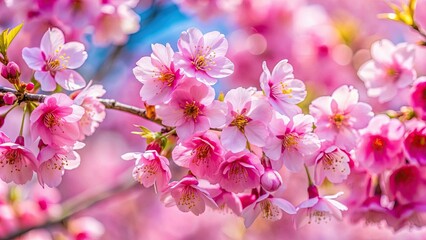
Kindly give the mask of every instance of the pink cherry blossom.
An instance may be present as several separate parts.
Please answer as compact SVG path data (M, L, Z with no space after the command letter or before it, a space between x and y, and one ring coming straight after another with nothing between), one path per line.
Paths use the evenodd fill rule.
M321 138L332 142L338 147L348 151L352 150L356 145L356 140L359 135L358 130L366 127L369 121L374 116L370 105L358 101L359 97L358 91L351 86L344 85L335 90L331 96L319 97L313 101L309 108L312 115L315 119L315 133Z
M263 62L263 72L260 78L260 85L262 89L265 93L267 97L269 102L275 110L284 115L292 116L301 113L301 109L296 105L304 100L307 94L306 90L305 85L302 81L295 79L293 73L293 67L287 62L289 61L285 59L280 61L274 68L271 74L265 62Z
M174 57L174 61L177 67L182 69L185 75L189 77L194 78L203 83L211 85L216 83L218 78L223 78L232 74L234 70L234 64L227 58L225 56L228 49L228 43L224 35L216 31L210 32L204 34L199 30L195 28L191 28L182 33L178 42L178 46L179 52L175 53Z
M216 184L217 188L211 188L207 189L211 196L218 206L219 209L225 212L230 212L232 211L235 215L240 216L242 212L242 204L238 195L232 192L229 192L221 188Z
M8 183L13 182L17 184L24 184L32 179L33 173L36 169L39 163L32 152L28 149L24 147L24 140L22 136L19 136L16 141L16 143L11 142L9 138L5 134L1 132L0 157L0 177L4 182Z
M344 194L340 192L334 195L320 197L318 196L310 196L310 198L297 206L297 213L295 219L295 224L296 228L300 228L306 225L306 224L328 222L330 221L332 217L338 220L342 220L342 211L349 210L346 206L334 199Z
M261 212L263 218L271 221L276 221L282 218L282 210L288 214L296 214L296 209L291 203L284 199L280 198L276 198L269 194L265 194L260 196L256 201L248 206L243 210L242 215L244 218L244 223L246 228L250 227L255 220L258 216Z
M426 168L424 167L419 168L418 166L412 165L406 165L394 170L389 177L388 182L389 192L392 200L395 199L397 200L399 204L405 204L415 202L420 202L424 200L426 196L426 191L424 190L426 186L426 176L425 172Z
M259 187L260 183L260 177L264 172L264 168L261 163L258 157L250 152L246 151L242 152L236 153L228 152L225 156L225 160L221 164L219 168L219 173L220 177L219 181L220 185L224 189L231 192L242 192L247 189Z
M104 119L106 115L105 110L105 106L100 102L98 98L103 96L106 92L102 85L90 85L90 82L87 87L76 95L74 99L74 104L78 105L84 108L84 113L82 117L78 122L79 127L80 131L80 135L79 140L84 140L85 136L89 136L93 134L95 130Z
M395 46L391 41L384 39L374 43L371 47L372 60L365 63L360 68L357 75L363 80L365 85L368 90L367 92L369 97L378 97L379 102L386 102L392 100L397 95L399 90L408 87L416 78L416 72L414 69L414 60L415 50L414 46L406 43L402 43Z
M49 187L57 187L61 183L65 170L71 170L77 168L80 164L80 157L78 153L73 150L81 149L85 145L82 143L76 143L74 147L65 146L61 148L53 148L50 146L46 146L41 149L37 158L40 162L39 166L37 170L37 174L38 180L41 186L47 185Z
M57 28L51 28L42 37L40 48L24 48L22 54L23 57L28 66L35 71L34 78L40 82L42 91L54 91L57 83L66 90L76 90L85 86L86 82L80 74L72 69L78 68L84 63L87 58L87 53L83 44L78 42L71 42L65 43L63 32Z
M217 208L217 205L211 197L209 193L205 190L198 186L198 180L194 177L189 175L184 177L178 182L175 181L170 183L168 188L164 190L161 199L165 203L166 207L170 207L175 205L183 212L188 212L190 211L197 216L203 213L205 210L206 205L213 208Z
M230 90L226 95L224 99L228 106L228 113L226 116L226 125L221 134L221 141L224 147L233 152L239 152L245 149L248 142L257 146L262 147L264 146L269 133L267 126L272 114L269 104L262 98L258 99L253 96L254 92L254 89L247 89L240 87L239 88Z
M34 140L40 137L43 142L48 145L52 145L60 147L65 146L73 146L77 139L79 138L80 134L78 122L82 117L84 113L84 108L80 106L75 105L71 99L66 94L58 93L45 98L44 102L39 105L32 113L30 117L31 132L33 140Z
M358 146L356 150L356 158L365 169L372 173L380 173L387 169L391 169L397 167L404 159L404 155L402 150L405 131L404 125L398 119L391 119L385 115L376 115L370 122L367 128L362 131L362 135Z
M136 181L140 182L143 186L147 188L152 186L155 184L160 190L165 188L169 182L171 178L171 174L169 166L169 160L165 157L160 155L157 151L153 150L148 150L143 153L133 152L135 153L127 153L121 156L125 160L136 160L135 164L135 168L133 170L133 176Z
M411 230L414 227L421 228L426 226L426 204L423 202L412 202L414 203L403 204L399 204L394 207L391 212L393 216L392 219L394 221L388 221L389 226L393 227L394 231L398 231L406 226L409 226Z
M15 94L8 92L9 93L5 93L3 96L3 100L6 105L13 105L17 98Z
M272 135L269 139L264 149L265 154L272 160L272 164L280 166L283 163L290 171L298 171L302 169L304 164L320 149L320 140L316 134L312 133L314 120L312 116L300 114L293 116L291 119L281 114L275 114L270 123L269 126Z
M415 121L415 125L414 129L410 130L405 138L404 143L404 149L409 161L417 163L421 165L426 165L426 125L424 122L420 121Z
M137 66L132 70L135 76L143 85L140 91L140 95L143 101L145 101L149 104L153 105L157 104L166 103L170 100L171 94L179 83L182 77L179 69L175 67L175 65L172 60L173 58L174 52L169 44L164 45L160 44L153 44L151 47L153 52L150 57L142 57L136 64Z
M426 120L426 77L419 77L414 83L413 87L411 88L411 92L410 101L411 105L414 109L416 113L421 119Z
M217 183L218 179L218 172L219 166L223 160L222 153L223 155L223 149L220 143L218 136L214 133L207 131L208 132L195 134L194 136L181 143L174 148L172 154L173 159L178 166L189 168L196 177L206 179L213 183Z
M351 217L350 215L352 221L357 222L364 219L366 223L379 223L385 220L389 225L395 222L395 218L390 209L383 205L381 199L383 198L379 195L375 195L370 197L369 197L363 201L361 205L356 208L351 209Z
M316 157L315 172L314 178L317 185L321 185L326 177L330 182L335 183L342 183L347 178L350 173L350 155L346 152L335 146L330 146L320 152L318 156Z
M221 127L225 122L225 118L224 113L226 109L225 104L214 99L214 89L209 86L202 84L192 80L188 80L190 83L183 84L173 92L172 99L169 104L161 106L157 111L158 116L162 117L163 124L170 126L176 126L176 131L180 139L184 140L190 137L195 133L207 131L211 127Z

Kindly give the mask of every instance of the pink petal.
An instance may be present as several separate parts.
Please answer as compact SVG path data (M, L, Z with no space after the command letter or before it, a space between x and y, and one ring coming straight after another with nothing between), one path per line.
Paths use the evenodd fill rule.
M270 200L273 204L277 206L284 211L289 214L296 214L296 208L289 202L283 199L277 198L271 198Z
M214 59L215 63L215 64L210 66L206 69L206 73L210 76L214 78L222 78L226 77L230 75L234 72L234 65L228 58L224 57L217 57Z
M371 47L371 54L373 59L379 63L389 65L387 64L392 64L392 54L394 53L395 49L395 45L390 41L386 39L382 39L382 40L374 42Z
M35 70L39 71L42 70L46 63L46 62L43 56L41 49L37 48L29 48L25 47L22 51L22 56L27 65L32 69Z
M246 147L246 139L243 133L241 133L237 127L225 127L222 132L221 135L221 141L224 147L235 153L238 152L243 151Z
M50 73L51 72L37 71L34 74L34 78L38 81L39 81L41 85L41 89L44 91L54 91L56 88L56 82L55 80Z
M59 55L65 54L65 57L69 57L68 61L67 61L66 65L68 69L74 69L80 67L86 60L88 56L84 46L82 43L76 42L69 42L65 44L64 44L62 49Z
M68 90L72 91L80 89L87 85L83 77L77 72L73 70L71 70L65 69L60 71L56 72L55 79L58 84L65 89Z
M256 121L250 121L244 129L247 139L250 143L260 147L264 147L266 139L269 135L269 132L267 128L263 123Z
M54 55L56 50L60 50L58 49L65 43L64 36L63 32L60 29L56 28L52 28L47 30L45 34L43 36L41 42L41 50L50 56Z

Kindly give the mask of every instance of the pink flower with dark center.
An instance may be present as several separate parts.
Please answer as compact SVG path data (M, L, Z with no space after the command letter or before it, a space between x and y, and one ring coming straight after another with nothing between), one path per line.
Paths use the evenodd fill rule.
M258 187L260 184L260 177L264 172L264 168L261 163L258 157L250 152L246 151L241 152L237 153L228 152L225 156L225 160L221 164L219 168L219 183L222 188L228 191L233 192L243 192L244 190Z
M272 136L270 136L264 150L265 153L272 161L273 166L281 166L282 162L290 171L298 171L302 169L304 164L308 160L320 149L320 141L316 134L312 133L314 120L312 116L300 114L294 116L290 119L284 115L276 114L269 124L269 126Z
M199 182L194 176L188 175L183 178L178 182L171 182L168 187L163 192L161 199L165 203L166 207L170 207L176 205L180 211L184 212L188 212L190 211L197 216L203 213L205 210L206 205L217 209L217 205L208 192L204 189L198 186Z
M30 117L32 138L34 140L40 137L43 142L47 145L60 147L65 146L73 146L79 137L80 133L78 122L82 117L84 113L84 108L80 106L75 105L71 99L66 94L58 93L45 98L44 102L39 105L32 113Z
M206 132L197 134L176 146L173 151L172 154L173 159L178 166L189 168L194 175L198 178L202 178L208 180L212 183L217 183L219 174L218 173L219 166L223 160L222 154L224 153L218 137L215 133L208 131Z
M267 125L270 121L272 112L270 107L264 98L256 99L253 95L256 91L253 89L247 89L240 87L239 88L230 90L226 95L224 99L228 106L228 113L226 116L226 125L221 134L221 141L224 147L233 152L238 152L243 151L246 147L247 141L251 144L261 147L265 145L269 132Z
M346 152L335 146L330 146L320 152L316 159L315 169L315 173L314 177L316 185L321 185L326 177L330 182L335 183L339 183L343 182L347 178L350 173L350 155Z
M420 121L416 121L414 124L416 125L413 130L409 131L407 136L405 137L404 144L404 150L410 162L415 162L421 165L426 165L426 125L424 122Z
M426 204L423 202L414 202L412 203L404 204L400 204L396 205L392 211L393 216L392 221L388 221L388 226L389 224L393 228L395 232L409 225L409 229L413 229L413 227L422 228L426 225Z
M410 103L411 105L414 109L417 115L424 120L426 120L426 77L419 77L415 82L412 88L411 89Z
M80 74L73 70L80 67L84 63L87 58L87 53L83 44L78 42L71 42L65 43L63 32L57 28L51 28L42 37L40 48L24 48L22 54L23 58L29 67L35 71L34 78L40 82L42 91L54 91L57 83L66 90L76 90L85 86L86 82Z
M10 140L5 134L1 132L2 137L0 143L0 177L4 182L8 183L13 182L17 184L24 184L32 179L33 173L36 170L39 163L32 152L28 149L24 147L24 139L21 135L16 139L16 143L10 142Z
M211 127L221 127L225 122L225 114L226 108L225 104L214 99L214 89L209 86L199 83L190 79L186 79L190 82L182 84L173 92L171 100L169 104L161 106L157 111L158 116L160 116L164 124L170 126L176 126L176 131L180 139L184 140L190 137L195 133L207 131Z
M315 119L315 132L320 138L325 139L333 143L338 147L348 151L352 150L356 145L356 139L358 138L359 134L358 130L366 127L373 116L372 109L370 105L358 101L359 97L358 91L351 86L344 85L335 90L331 96L319 97L313 101L309 108L312 115Z
M273 107L276 110L280 113L285 115L292 116L301 113L301 109L296 105L304 100L307 94L306 90L305 85L302 81L295 79L293 73L293 68L288 62L288 60L281 60L274 68L272 74L270 72L265 62L263 62L263 72L260 78L260 85L262 89L265 93L269 102Z
M393 169L403 162L404 158L403 149L403 145L405 130L404 126L398 119L391 119L385 115L376 115L370 122L367 128L363 130L356 152L356 158L366 170L372 173L380 173L388 169Z
M232 192L229 192L221 188L217 184L212 186L216 186L218 187L206 189L210 194L212 198L216 203L221 211L226 213L231 212L238 216L240 216L242 211L242 204L238 195Z
M175 67L175 65L172 60L173 58L174 52L168 43L166 46L159 44L154 44L151 46L153 52L150 57L142 57L136 64L137 66L132 70L135 76L143 85L140 91L140 95L143 101L145 101L149 104L153 105L157 104L166 103L170 100L171 94L178 84L183 76L181 74L179 69Z
M363 80L365 85L368 90L368 96L373 97L378 97L379 102L386 102L392 100L397 95L399 90L408 87L416 78L416 72L414 69L414 62L415 50L414 46L406 43L402 43L395 46L391 41L384 39L374 43L371 47L372 60L365 63L360 68L357 75Z
M246 228L250 227L257 217L261 214L263 218L272 221L279 221L282 217L282 210L288 214L296 214L296 209L291 203L284 199L280 198L276 198L271 195L267 193L261 196L253 203L248 206L243 210L242 215L244 218L244 223Z
M199 81L206 84L212 85L216 83L218 78L223 78L232 74L234 70L234 64L227 58L225 56L228 49L228 43L224 35L216 31L210 32L203 35L201 31L195 28L191 28L182 33L178 42L178 46L179 52L175 53L173 61L174 61L177 67L182 69L185 75L191 78L195 78Z
M160 155L157 151L153 150L148 150L143 153L139 153L135 152L122 155L122 159L127 160L135 160L135 167L133 170L133 176L135 180L141 183L144 187L148 188L154 185L161 190L165 188L169 182L171 178L171 173L169 167L169 160L165 157Z
M426 168L413 165L405 165L395 170L389 177L388 181L389 191L392 199L396 199L399 204L405 204L415 202L420 202L424 200L426 196L426 191L424 190L426 186L426 176L425 172Z

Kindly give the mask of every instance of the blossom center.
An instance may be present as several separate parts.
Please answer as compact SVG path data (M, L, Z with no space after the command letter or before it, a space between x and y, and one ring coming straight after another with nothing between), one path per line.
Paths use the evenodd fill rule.
M58 69L60 65L60 61L57 59L53 60L52 60L48 62L49 69L52 70L56 70Z
M337 128L340 128L344 123L344 122L346 119L344 115L340 113L338 113L334 115L331 120L332 120L332 121Z
M196 119L198 116L200 112L200 110L198 106L197 106L195 102L191 102L193 103L186 103L184 110L184 114L186 117Z
M210 156L210 146L206 145L208 144L204 144L199 146L195 149L195 156L193 160L193 161L196 165L200 165L201 163L205 163L206 161Z
M314 222L318 224L324 221L324 222L328 222L326 221L330 220L330 216L328 212L324 211L312 210L309 215L309 220L308 224L310 224L312 220L313 217L314 221Z
M243 115L237 115L233 121L232 121L230 125L232 126L236 126L241 132L244 132L244 129L245 127L248 123L249 122L247 117Z
M44 119L43 117L43 122L46 127L51 128L57 125L59 125L59 121L58 120L54 114L49 112L50 113L45 114Z
M160 75L158 79L163 82L167 84L167 86L171 86L175 79L175 74L171 72L163 72L161 73L160 74Z
M247 172L246 168L245 168L241 165L239 163L236 163L232 164L228 173L228 175L229 179L236 183L245 182L247 182L248 173Z
M290 95L289 98L290 97L292 96L290 94L293 92L293 89L287 87L287 84L286 84L282 82L280 82L281 88L282 95L283 94L288 95Z
M183 188L181 196L178 203L180 205L185 206L189 209L192 209L196 204L196 191L193 187L189 186L187 186Z
M380 137L377 136L373 141L372 146L374 150L379 151L383 150L385 146L385 144L384 140Z
M391 67L387 69L386 72L387 76L394 80L398 79L400 74L400 71L394 68L395 67Z
M417 147L424 147L426 144L426 136L424 135L416 135L415 137L414 135L413 144L414 145Z
M285 135L283 139L282 145L286 148L293 147L298 144L298 136L292 133Z
M269 199L265 199L264 201L260 202L260 206L262 210L262 216L263 218L272 220L276 218L279 214L279 211L276 206L275 206L271 203Z
M192 63L193 63L193 64L197 70L204 70L205 68L208 64L207 65L207 60L204 55L199 55L201 56L197 56Z

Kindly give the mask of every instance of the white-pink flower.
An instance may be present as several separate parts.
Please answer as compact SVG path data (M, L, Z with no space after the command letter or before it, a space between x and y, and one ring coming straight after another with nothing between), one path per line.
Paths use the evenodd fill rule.
M320 148L320 140L316 134L312 133L314 120L312 116L308 115L298 114L292 117L291 119L283 115L276 113L269 124L271 135L268 139L268 141L264 149L265 154L272 160L272 164L279 166L283 163L291 171L297 171L301 170L306 161L311 159L313 154L315 154Z
M72 69L78 68L84 63L87 58L87 53L83 44L78 42L71 42L65 43L64 34L59 28L51 28L42 37L40 48L24 48L22 54L23 58L29 67L35 71L34 78L40 82L42 91L54 91L57 83L66 90L76 90L85 86L86 82L80 74Z
M348 153L333 145L325 148L324 150L320 151L319 155L316 157L314 175L315 184L321 185L326 177L330 182L335 183L340 183L344 181L350 173L350 157Z
M175 126L177 134L182 141L190 137L195 133L207 131L211 127L220 127L224 125L225 121L225 117L226 105L214 99L215 94L213 88L188 78L185 83L181 84L172 94L172 98L169 104L163 105L157 109L157 113L165 125L171 126Z
M254 97L254 89L247 89L240 87L239 88L230 90L226 95L224 99L228 106L228 113L226 116L226 125L221 134L221 142L225 148L233 152L238 152L243 151L246 147L247 141L251 144L261 147L263 147L269 134L269 131L267 125L271 119L272 111L270 106L265 99L261 98L259 99Z
M150 57L142 57L136 64L137 66L132 70L135 76L143 85L140 91L140 95L143 101L145 101L149 104L153 105L157 104L166 103L170 100L171 94L178 84L182 77L179 69L174 66L173 59L174 52L169 44L164 45L160 44L153 44L151 47L153 52Z
M225 56L228 49L228 43L224 35L216 31L210 32L204 34L199 30L195 28L191 28L182 33L178 42L178 46L179 52L175 53L174 57L174 61L177 67L182 69L185 75L189 77L194 78L203 83L211 85L216 83L218 78L223 78L232 74L234 70L234 64L227 58Z
M302 112L300 108L296 105L304 100L307 94L306 90L305 85L302 81L294 78L293 71L293 67L287 62L289 61L285 59L280 61L274 68L271 74L265 62L263 62L263 71L260 77L260 85L262 89L266 95L269 102L273 107L278 112L285 115L292 116Z
M73 146L80 136L80 132L78 122L82 117L84 113L84 108L80 106L75 105L71 99L66 94L58 93L47 97L31 114L30 119L30 125L32 138L34 140L40 137L43 142L47 145L53 145L58 147L67 146Z
M258 198L257 200L248 206L242 211L242 215L244 218L244 223L246 228L250 227L257 217L262 213L262 218L272 221L276 221L282 219L282 210L288 214L296 214L296 209L291 203L284 199L280 198L276 198L267 193Z
M371 106L366 103L359 102L359 96L358 91L351 86L344 85L335 90L331 96L325 96L315 99L309 107L310 113L315 119L315 133L321 138L333 143L340 148L349 151L356 147L356 141L359 136L359 129L365 128L370 120L374 116Z
M168 188L164 190L164 191L161 197L162 201L165 203L166 207L170 207L175 205L183 212L188 212L190 211L197 216L203 213L205 210L206 205L216 209L218 206L207 191L198 186L199 182L194 176L189 175L184 177L178 182L174 182L170 183Z
M368 90L367 94L371 97L378 97L379 102L386 102L392 100L398 93L398 91L407 87L416 79L416 72L414 68L415 47L412 44L402 43L395 46L391 41L384 39L371 44L371 53L372 59L362 65L358 72L358 76L364 81L365 85Z
M155 150L148 150L143 153L133 152L135 153L127 153L122 155L122 159L127 160L135 160L135 167L133 170L133 175L134 179L142 184L146 188L150 187L154 185L161 190L165 188L169 182L171 178L171 173L169 167L169 161L166 157L162 156Z

